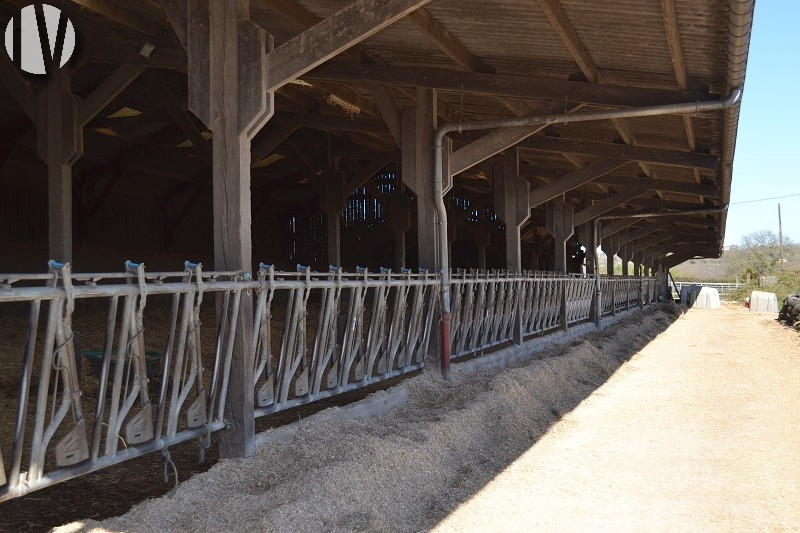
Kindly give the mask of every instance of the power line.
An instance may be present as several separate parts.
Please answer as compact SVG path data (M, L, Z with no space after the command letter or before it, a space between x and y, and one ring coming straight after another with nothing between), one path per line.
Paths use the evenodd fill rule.
M767 198L752 200L736 202L731 202L730 205L735 205L767 201L780 199L800 196L800 193L794 194L782 196Z

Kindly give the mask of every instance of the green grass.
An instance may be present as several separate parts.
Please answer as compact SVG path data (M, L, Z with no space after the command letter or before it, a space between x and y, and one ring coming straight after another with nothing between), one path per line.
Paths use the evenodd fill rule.
M739 288L726 294L726 299L743 302L745 298L749 297L751 292L755 290L759 290L767 292L771 292L776 293L780 307L785 297L789 294L800 291L800 270L792 270L779 273L778 278L778 282L775 286L759 287L757 283L752 283Z

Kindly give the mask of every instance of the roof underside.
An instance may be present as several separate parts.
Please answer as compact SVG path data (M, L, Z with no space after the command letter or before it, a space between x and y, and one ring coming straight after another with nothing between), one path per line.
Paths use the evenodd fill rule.
M254 142L254 146L280 124L301 124L290 136L259 157L252 172L254 197L278 191L287 198L300 199L311 191L300 167L326 164L328 143L362 163L371 159L399 160L399 151L382 118L370 87L387 86L400 108L413 107L420 78L435 79L439 122L521 116L557 106L567 110L582 104L582 111L654 104L668 96L671 102L719 98L727 93L728 0L435 0L294 82L277 90L275 115ZM166 90L186 112L186 57L157 0L50 1L66 10L84 39L72 89L83 98L123 63L146 61L136 54L145 41L157 45L148 69L86 127L84 155L75 167L76 187L100 179L112 164L125 160L125 180L118 187L160 195L189 194L207 170L207 161L187 141L187 133L165 111L163 94ZM558 151L561 144L541 141L573 140L661 149L673 154L692 152L723 158L723 112L688 117L669 116L559 125L544 129L519 147L521 173L535 189L602 158L602 146L592 144L589 150ZM578 212L614 194L638 188L644 193L608 212L618 214L719 207L725 203L722 165L699 167L641 158L566 194ZM251 18L274 37L276 48L345 6L353 0L251 0ZM698 255L715 256L721 252L725 215L709 215L675 224L700 228L691 245ZM27 132L3 170L3 179L24 181L31 168L42 164L36 157L33 132ZM473 199L493 198L491 181L480 165L455 176L453 194ZM4 86L0 85L0 107L5 134L25 123L24 115ZM3 21L28 1L7 0L0 5ZM467 144L481 134L454 134L454 150ZM670 9L675 13L675 32L670 32ZM299 147L306 153L307 163L300 162ZM628 231L649 225L645 219ZM206 130L192 116L196 128Z

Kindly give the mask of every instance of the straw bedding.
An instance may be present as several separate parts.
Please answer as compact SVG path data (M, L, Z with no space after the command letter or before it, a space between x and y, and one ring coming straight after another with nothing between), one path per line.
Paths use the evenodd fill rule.
M593 333L569 345L553 347L506 368L454 373L452 382L443 383L432 370L408 381L409 401L379 418L324 421L311 419L300 421L298 432L291 442L262 445L250 461L225 461L181 484L172 495L137 504L128 514L99 523L90 521L65 525L65 530L109 531L220 530L281 531L417 531L432 527L513 461L565 414L595 390L624 362L672 323L681 312L675 304L660 304L636 313L601 332Z

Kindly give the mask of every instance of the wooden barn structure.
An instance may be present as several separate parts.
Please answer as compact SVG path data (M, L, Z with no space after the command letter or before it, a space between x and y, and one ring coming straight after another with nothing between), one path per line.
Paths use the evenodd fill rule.
M50 60L47 76L28 75L4 52L0 60L0 272L41 272L49 259L71 264L74 272L116 271L124 259L146 262L149 270L174 269L188 258L218 272L261 272L293 271L298 263L323 273L333 264L353 273L358 266L424 269L444 275L447 287L467 282L450 268L580 273L584 254L589 275L599 269L592 250L602 247L612 277L614 255L622 259L622 276L663 275L670 267L695 256L720 256L755 0L49 0L74 26L77 42L74 55L62 68ZM231 345L250 354L232 359L224 451L229 457L253 454L253 393L253 353L248 351L255 303L242 303L240 326ZM1 0L0 15L7 42L22 43L20 9L32 3L26 0Z

